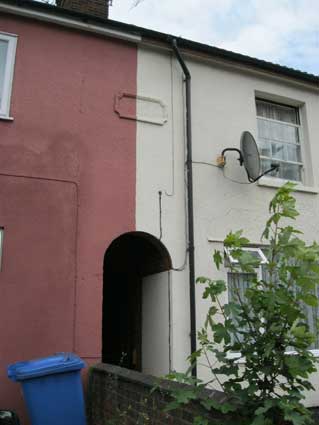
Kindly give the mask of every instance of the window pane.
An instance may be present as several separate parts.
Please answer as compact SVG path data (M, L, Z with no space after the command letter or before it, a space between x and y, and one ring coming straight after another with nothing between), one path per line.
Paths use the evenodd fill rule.
M315 339L314 343L310 346L310 349L319 349L319 340L318 333L316 325L316 323L318 319L318 308L307 306L304 305L304 312L306 316L307 319L307 323L309 327L309 331L315 335Z
M301 162L300 147L301 146L295 145L286 145L287 156L287 160L290 161L297 162Z
M308 348L313 349L319 349L319 337L317 327L317 321L319 317L319 307L313 307L306 305L303 303L301 303L302 308L304 313L306 317L306 321L309 327L309 331L314 334L315 338L313 344ZM315 293L316 296L319 297L319 287L318 284ZM301 288L296 288L296 291L299 292Z
M258 129L258 136L265 139L282 142L294 144L299 144L299 132L298 128L284 123L280 123L264 120L259 118L257 119Z
M271 152L272 153L271 157L275 159L282 160L287 160L286 147L286 145L285 144L277 143L272 143L271 146L272 147Z
M260 138L271 139L271 136L269 122L262 119L258 119L257 121L258 127L258 134Z
M302 163L299 133L299 127L291 124L298 124L298 110L292 107L273 104L265 101L256 101L257 111L257 115L258 137L257 142L260 154L262 156L261 161L262 172L268 171L276 163L280 165L280 170L267 174L270 176L281 178L286 180L301 181L301 165L295 164L291 164L290 162ZM277 121L270 121L271 118Z
M258 147L260 155L263 156L271 157L271 143L268 141L264 139L260 139L258 142Z
M2 96L3 94L4 78L6 63L7 54L8 48L8 42L3 40L0 40L0 106L1 104Z
M299 137L298 128L292 126L286 125L282 125L283 129L283 135L282 141L284 141L288 143L292 143L296 144L299 143Z
M261 167L262 173L272 168L272 164L279 164L279 171L274 170L266 175L269 176L275 177L287 180L297 181L297 182L301 181L301 172L302 166L297 164L292 164L274 160L268 159L261 159Z
M257 114L259 116L270 119L291 123L298 124L298 116L297 109L293 107L287 106L279 105L269 102L257 100L256 102Z
M241 300L245 301L245 292L249 285L252 280L256 278L256 274L252 273L235 273L231 272L227 274L228 278L228 296L229 302L238 302L238 296ZM239 333L238 338L242 342L242 337Z
M278 162L274 161L276 160L261 159L261 167L262 173L272 168L272 166L274 163L282 165L280 164L282 163ZM281 177L282 178L277 170L275 170L270 173L267 174L267 176L277 177Z
M261 159L261 167L262 173L266 171L271 168L271 162L273 161L266 159ZM271 173L267 174L270 176L275 176L275 174Z
M282 162L280 163L279 172L279 177L284 179L296 181L301 181L301 166L294 164L286 163Z
M238 273L230 272L227 274L228 288L228 296L229 302L237 302L238 298L238 293L242 300L245 300L245 292L253 278L256 278L256 274L250 273ZM302 303L303 310L306 317L306 321L309 327L309 331L315 335L315 340L313 344L308 349L319 349L319 335L316 324L319 317L319 307L314 307L308 306ZM262 277L263 281L269 281L270 277L267 265L261 265ZM280 279L277 273L273 278L274 282L278 282ZM316 292L317 297L319 298L319 285L317 285ZM267 257L268 253L267 248L262 250ZM300 291L300 288L296 286L294 291ZM242 338L239 334L239 340L242 341ZM288 348L288 352L293 349Z

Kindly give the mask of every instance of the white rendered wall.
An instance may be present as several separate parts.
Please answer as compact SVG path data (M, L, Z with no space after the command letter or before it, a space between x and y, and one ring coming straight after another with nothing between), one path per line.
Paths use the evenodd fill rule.
M159 125L141 122L137 122L137 176L136 199L136 229L160 237L160 226L159 191L162 191L162 241L167 248L171 256L174 268L181 268L185 262L187 242L185 232L186 225L185 216L185 198L184 171L181 165L184 161L184 137L182 83L178 67L174 64L175 71L172 79L171 61L169 56L153 53L147 50L139 50L138 57L138 95L160 99L166 104L168 120L164 125ZM171 271L171 347L172 357L171 361L173 369L184 370L189 366L185 358L190 354L190 331L188 270L187 264L183 271Z
M164 376L170 372L170 325L169 321L170 315L170 272L163 272L145 277L142 282L142 369L143 373L158 376Z
M182 73L179 65L169 52L140 47L138 55L138 95L160 99L167 107L168 121L163 125L137 122L137 206L136 221L137 229L160 236L158 191L162 191L162 240L171 254L174 267L179 267L183 264L185 255L185 187L184 174L185 152L185 130ZM213 163L225 147L239 147L241 131L248 130L257 138L257 127L255 103L255 96L266 97L286 103L293 101L300 106L303 129L303 157L306 167L304 185L317 189L319 183L319 93L313 89L265 74L246 71L216 63L193 58L186 61L192 76L193 161ZM217 167L201 164L193 164L194 182L195 255L196 262L195 267L196 276L204 275L226 279L226 269L217 273L212 262L212 250L224 248L221 241L230 230L244 229L247 237L254 243L258 243L267 216L268 204L277 189L256 184L238 184L228 179L239 180L243 183L247 183L245 172L239 166L236 153L227 156L227 166L223 172ZM185 369L190 348L189 327L189 300L188 269L172 272L172 368L180 370ZM319 194L299 191L296 195L301 216L298 220L298 225L307 241L319 240ZM203 323L208 305L201 299L201 287L196 288L196 300L197 328ZM309 395L307 401L309 405L319 405L319 372L312 377L318 391ZM199 374L205 374L205 369L200 369Z

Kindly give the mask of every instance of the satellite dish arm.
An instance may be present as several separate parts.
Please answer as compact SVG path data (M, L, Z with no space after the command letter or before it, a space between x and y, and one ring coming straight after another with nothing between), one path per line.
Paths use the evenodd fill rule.
M225 152L230 151L234 151L238 153L239 155L239 159L238 159L240 163L241 167L242 166L244 161L242 153L239 149L235 148L227 148L222 151L222 157L224 157Z
M249 178L249 181L254 182L258 181L259 179L267 174L271 173L273 171L278 171L280 166L279 164L271 164L271 168L262 173L262 174L255 179L253 179Z

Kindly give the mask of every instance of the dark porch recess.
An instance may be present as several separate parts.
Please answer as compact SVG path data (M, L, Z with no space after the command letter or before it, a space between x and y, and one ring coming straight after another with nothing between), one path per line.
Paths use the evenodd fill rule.
M106 251L104 259L103 280L103 313L102 336L102 362L109 363L140 371L142 367L142 356L141 352L142 342L141 328L142 324L142 277L169 270L171 266L171 259L167 250L160 240L149 234L142 232L130 232L120 236L113 241Z

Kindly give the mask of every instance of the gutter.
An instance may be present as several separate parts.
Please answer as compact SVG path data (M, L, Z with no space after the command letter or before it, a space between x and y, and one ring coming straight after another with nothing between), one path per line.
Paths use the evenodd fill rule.
M190 305L190 326L191 354L196 351L196 309L195 286L195 273L194 242L194 218L193 195L193 181L192 158L192 147L191 96L191 74L186 64L181 55L175 37L171 41L172 47L178 61L183 71L185 78L186 100L185 98L186 108L186 143L187 155L186 159L187 181L188 228L188 244L189 266L189 283ZM195 361L192 365L192 376L197 377L197 366Z

